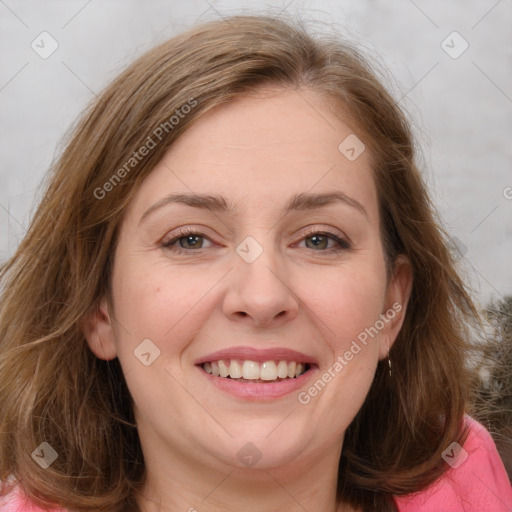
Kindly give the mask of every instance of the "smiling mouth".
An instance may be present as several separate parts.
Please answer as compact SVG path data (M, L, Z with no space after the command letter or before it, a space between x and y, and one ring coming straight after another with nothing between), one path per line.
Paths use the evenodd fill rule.
M221 359L221 360L206 362L200 365L206 373L210 374L216 377L232 379L238 382L255 383L273 383L297 378L310 369L311 365L307 363L286 360L258 362L249 360Z

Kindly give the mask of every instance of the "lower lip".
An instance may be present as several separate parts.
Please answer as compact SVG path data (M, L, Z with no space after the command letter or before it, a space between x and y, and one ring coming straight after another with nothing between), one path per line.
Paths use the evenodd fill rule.
M294 392L305 386L310 379L316 374L318 367L312 367L298 377L273 383L257 383L239 382L235 379L217 377L208 373L200 366L198 366L199 371L214 385L223 391L237 397L249 400L266 400L279 398Z

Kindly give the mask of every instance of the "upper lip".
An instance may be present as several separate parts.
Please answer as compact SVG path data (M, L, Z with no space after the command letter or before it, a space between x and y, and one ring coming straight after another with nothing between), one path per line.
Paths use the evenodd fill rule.
M283 361L306 363L318 365L317 360L311 356L297 351L282 347L263 349L257 349L252 347L242 346L238 346L217 351L204 356L197 359L194 364L199 365L207 362L230 359L243 360L248 360L257 362L274 361Z

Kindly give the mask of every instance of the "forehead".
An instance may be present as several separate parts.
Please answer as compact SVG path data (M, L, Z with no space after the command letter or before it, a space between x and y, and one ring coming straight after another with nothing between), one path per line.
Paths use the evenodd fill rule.
M268 208L273 204L284 203L294 194L307 192L320 193L338 189L364 203L370 214L376 214L376 194L368 155L358 144L352 125L341 109L335 110L324 98L309 90L266 88L215 108L198 118L167 152L147 178L134 198L134 207L141 207L169 192L198 193L217 193L232 198L233 202ZM347 142L355 149L357 158L347 158Z

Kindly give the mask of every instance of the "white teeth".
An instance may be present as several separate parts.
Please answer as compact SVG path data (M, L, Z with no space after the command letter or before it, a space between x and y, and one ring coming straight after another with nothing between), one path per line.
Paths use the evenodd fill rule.
M273 381L280 379L293 378L298 377L304 373L306 369L305 363L289 362L284 360L276 361L266 361L261 363L249 360L242 361L232 360L220 360L203 363L203 368L206 372L215 376L235 379Z
M229 374L229 367L225 364L224 360L219 360L218 362L220 374L220 377L227 377Z
M288 375L288 365L286 361L279 361L277 368L277 377L280 378L286 378Z
M245 360L242 367L243 379L256 380L260 378L260 370L259 365L257 362Z
M267 361L269 362L265 362L261 365L260 374L260 378L263 380L275 380L277 377L277 369L276 364L272 361Z
M229 373L230 377L235 379L237 378L241 378L242 376L242 366L235 360L231 360Z

